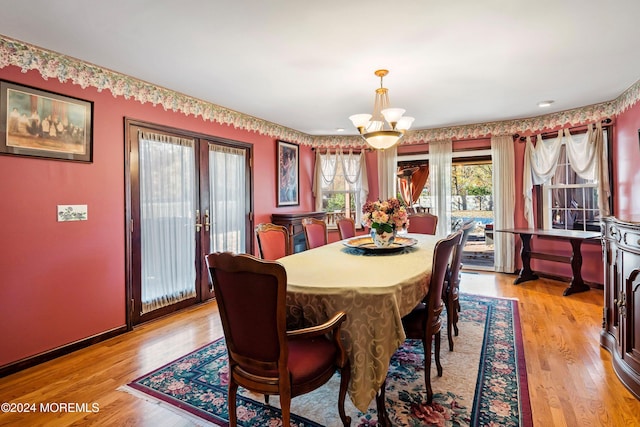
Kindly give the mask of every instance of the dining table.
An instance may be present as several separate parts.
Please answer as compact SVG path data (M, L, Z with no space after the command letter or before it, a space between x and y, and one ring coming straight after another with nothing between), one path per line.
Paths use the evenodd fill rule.
M346 312L346 319L341 329L341 339L350 360L351 376L348 391L351 400L357 409L366 412L372 400L376 399L379 421L383 425L388 425L387 413L384 407L384 388L391 358L406 338L402 324L401 318L411 312L427 293L431 275L434 248L438 240L437 236L422 234L405 234L399 240L408 244L381 250L358 244L368 238L359 237L347 239L283 257L278 260L285 268L287 275L287 300L288 316L298 323L315 324L325 321L341 310Z

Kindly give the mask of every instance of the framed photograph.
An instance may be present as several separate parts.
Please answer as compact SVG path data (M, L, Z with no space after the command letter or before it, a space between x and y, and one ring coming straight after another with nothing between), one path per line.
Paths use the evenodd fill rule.
M277 206L295 206L299 205L299 145L277 140Z
M5 154L40 158L86 162L92 162L92 126L93 102L78 99L42 90L0 80L0 154Z

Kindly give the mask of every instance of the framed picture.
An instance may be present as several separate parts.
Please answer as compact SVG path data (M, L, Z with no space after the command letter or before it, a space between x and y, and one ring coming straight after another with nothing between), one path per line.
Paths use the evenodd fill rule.
M299 146L295 144L289 143L282 141L277 141L277 206L295 206L299 205Z
M92 126L93 102L78 99L42 90L0 80L0 154L5 154L40 158L86 162L92 162Z

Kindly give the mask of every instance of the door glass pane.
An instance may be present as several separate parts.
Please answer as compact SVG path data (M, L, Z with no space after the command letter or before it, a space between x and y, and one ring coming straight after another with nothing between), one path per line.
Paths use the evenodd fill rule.
M195 213L196 209L194 141L190 140L144 133L139 142L141 241L141 284L142 314L195 296L196 273L194 264L195 254Z
M474 222L463 251L463 264L467 267L472 267L492 268L494 263L494 227L493 208L494 200L493 196L492 179L493 167L490 161L467 161L455 162L452 166L452 208L452 228L461 226L463 222L471 220Z
M210 252L217 252L227 251L237 253L246 253L246 216L247 212L246 203L246 150L210 144L209 153L210 206L211 210L209 217L210 227Z

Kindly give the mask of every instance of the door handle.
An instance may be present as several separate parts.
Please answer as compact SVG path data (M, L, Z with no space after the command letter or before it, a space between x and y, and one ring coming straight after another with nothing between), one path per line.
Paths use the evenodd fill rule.
M195 224L196 232L200 232L202 227L202 224L198 221L200 221L200 209L196 210L195 219L196 223Z
M204 219L204 223L205 231L207 231L207 233L210 229L209 210L207 209L205 210Z
M617 305L618 309L618 314L623 317L626 317L626 296L624 292L620 292L619 294L619 298L615 299L614 300L614 304Z

